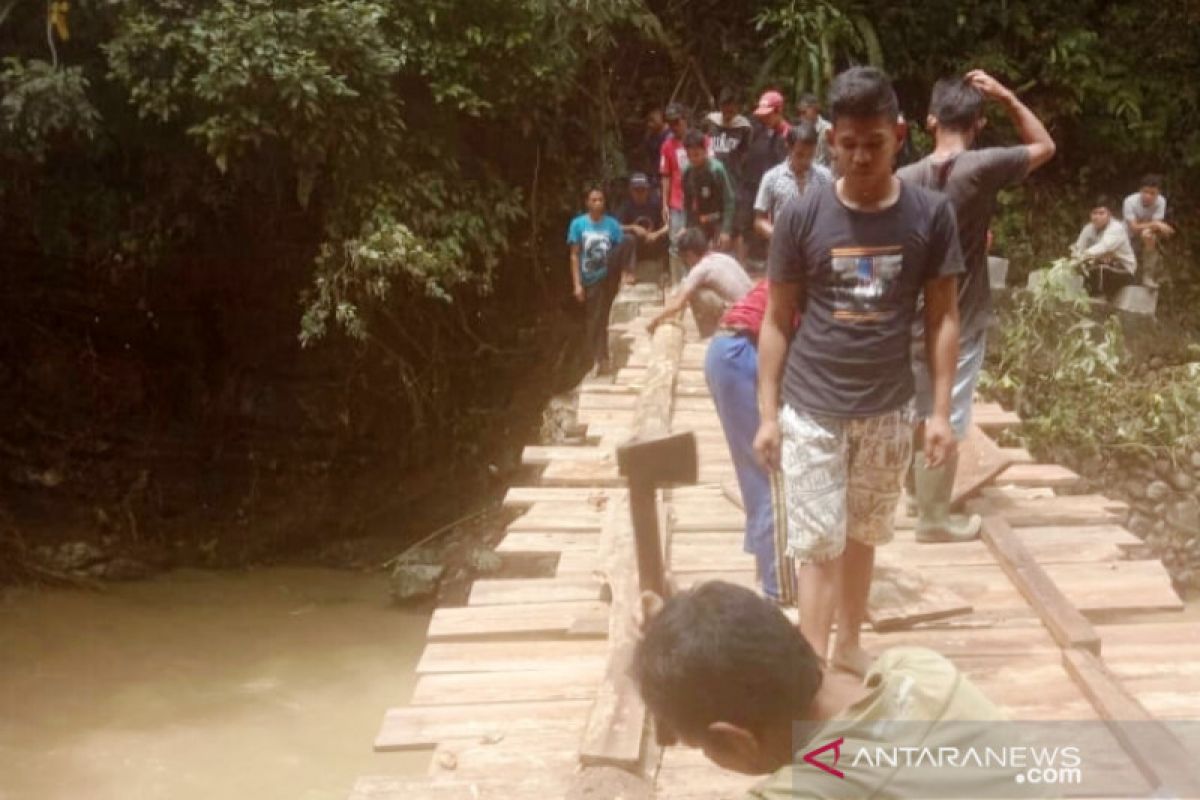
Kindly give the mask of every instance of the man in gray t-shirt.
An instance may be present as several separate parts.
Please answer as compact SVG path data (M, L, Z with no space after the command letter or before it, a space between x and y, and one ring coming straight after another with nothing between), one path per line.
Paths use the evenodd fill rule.
M1042 123L1012 92L982 70L974 70L965 77L939 80L933 90L927 124L935 136L935 149L929 156L896 172L901 181L944 193L954 206L966 270L959 283L958 300L961 325L958 362L952 394L951 423L957 440L966 438L970 425L974 392L985 354L987 329L993 315L987 265L987 235L999 191L1017 183L1052 157L1056 146ZM919 541L947 541L976 538L981 520L948 514L957 462L953 457L941 470L927 470L919 453L914 464L914 479L919 515L916 532ZM986 120L983 114L984 101L991 98L1004 106L1023 143L1017 146L970 149ZM916 346L914 356L918 414L924 418L932 412L932 385L922 347ZM922 334L918 317L916 334L918 346Z
M892 173L892 162L906 134L890 82L878 68L855 67L837 76L831 88L832 141L842 179L785 205L775 221L768 260L769 298L759 340L759 399L761 421L754 448L767 468L775 471L782 508L775 513L786 522L787 555L799 561L798 592L801 631L820 657L826 657L835 613L838 634L831 658L833 665L864 675L870 660L859 639L871 583L875 547L892 539L894 513L911 457L914 419L910 335L919 297L924 297L937 401L925 428L925 453L935 467L950 457L955 445L949 420L950 395L958 338L956 275L963 269L953 208L944 196L899 182ZM792 338L795 311L802 311L802 325Z
M1151 288L1157 287L1161 279L1160 271L1161 261L1160 241L1174 234L1174 228L1165 221L1167 204L1166 199L1161 193L1162 177L1150 173L1142 178L1138 192L1125 197L1122 208L1122 215L1129 238L1141 267L1140 281Z

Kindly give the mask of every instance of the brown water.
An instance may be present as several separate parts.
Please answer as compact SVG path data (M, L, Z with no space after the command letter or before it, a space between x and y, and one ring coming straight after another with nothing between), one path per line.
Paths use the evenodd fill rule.
M415 664L422 650L428 612L402 611L390 606L384 577L318 569L277 568L235 574L179 571L146 582L113 586L103 593L64 590L10 591L0 599L0 800L76 800L231 799L343 800L360 774L422 774L428 754L375 754L370 747L385 708L408 702Z

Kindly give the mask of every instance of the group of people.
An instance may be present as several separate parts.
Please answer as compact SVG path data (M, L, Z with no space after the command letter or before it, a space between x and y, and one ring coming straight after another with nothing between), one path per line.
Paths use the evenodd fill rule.
M1071 249L1071 254L1083 264L1086 274L1086 284L1089 295L1114 299L1116 293L1127 286L1140 284L1152 290L1157 289L1161 280L1161 243L1176 232L1166 220L1167 202L1162 193L1162 177L1149 173L1141 179L1138 191L1127 196L1122 203L1121 220L1114 220L1109 197L1100 195L1093 204L1089 222L1085 224Z
M870 720L885 718L992 719L999 713L945 658L924 650L891 650L873 659L860 644L877 547L892 540L894 516L910 467L915 477L918 541L961 541L977 537L980 521L949 515L958 441L966 437L992 313L985 253L998 191L1019 182L1053 156L1056 146L1044 126L1013 92L980 70L937 82L926 123L936 142L932 154L896 172L896 160L908 134L891 83L879 69L857 66L837 76L827 92L830 115L787 122L781 94L766 91L755 108L756 126L737 113L735 97L723 94L720 110L705 119L710 132L690 131L681 109L669 106L661 119L669 131L659 146L661 214L640 222L603 216L603 194L589 194L589 214L571 223L572 270L577 296L590 303L588 269L596 229L605 228L613 253L627 240L674 245L687 274L651 328L669 320L701 289L713 292L728 305L708 348L705 373L732 454L746 515L745 549L755 557L761 593L715 581L675 595L646 621L632 671L660 726L728 768L756 774L780 770L763 795L784 796L803 784L806 796L823 796L819 770L794 783L794 721L830 724L846 741L872 739ZM1001 105L1022 142L1014 146L973 149L988 100ZM767 245L766 277L755 281L745 266L755 239ZM647 208L652 176L634 175L630 202ZM870 787L875 796L894 796L903 775L872 776L892 788ZM778 606L799 607L799 628L790 625Z

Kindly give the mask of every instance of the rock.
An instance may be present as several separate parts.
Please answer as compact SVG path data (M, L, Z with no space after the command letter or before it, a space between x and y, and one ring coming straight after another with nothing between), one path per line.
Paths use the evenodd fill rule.
M1085 460L1081 466L1082 473L1089 476L1095 476L1103 471L1105 464L1104 460L1098 456L1091 456Z
M1130 531L1146 540L1152 530L1153 524L1153 519L1149 516L1136 510L1131 512L1127 525Z
M1193 468L1200 470L1200 450L1196 450L1191 452L1190 457L1190 461Z
M468 563L475 572L479 574L491 574L500 570L503 564L502 558L495 551L485 548L478 548L470 552L468 559Z
M65 572L70 572L82 570L103 560L106 556L98 547L88 542L79 541L65 543L52 553L49 560L54 567Z
M1137 500L1146 498L1146 486L1140 481L1134 479L1126 482L1122 487L1124 492L1131 498Z
M436 593L445 570L443 565L412 563L401 563L395 567L390 579L392 598L399 603L407 603L431 597Z
M137 580L149 577L153 572L153 568L141 561L123 556L119 556L104 565L103 577L110 580Z
M1161 357L1156 356L1151 358L1149 364L1150 368L1155 370L1160 369L1164 366L1165 362Z
M1170 461L1166 459L1159 459L1154 462L1153 468L1155 473L1160 477L1165 478L1170 476L1174 470Z
M1146 488L1145 496L1152 501L1157 502L1161 502L1171 495L1171 491L1170 486L1163 481L1155 480L1150 483Z
M1171 505L1166 515L1166 521L1171 527L1183 532L1195 535L1200 535L1200 502L1193 497L1189 497Z
M1195 480L1186 472L1182 470L1176 470L1170 477L1170 484L1176 489L1183 492L1190 492L1195 485Z

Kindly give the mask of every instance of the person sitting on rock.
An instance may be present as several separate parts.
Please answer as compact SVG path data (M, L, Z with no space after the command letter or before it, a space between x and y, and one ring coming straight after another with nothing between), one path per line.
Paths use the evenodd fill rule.
M1110 199L1102 194L1094 201L1089 223L1085 224L1071 250L1072 256L1081 262L1086 274L1088 293L1093 296L1105 296L1111 301L1120 289L1133 283L1137 265L1136 259L1125 226L1113 220L1110 210Z
M1162 176L1151 174L1141 179L1139 191L1129 195L1124 199L1122 211L1126 230L1135 254L1141 266L1141 281L1147 287L1156 288L1160 281L1161 254L1160 242L1176 233L1174 228L1165 221L1167 206L1166 198L1161 194Z

